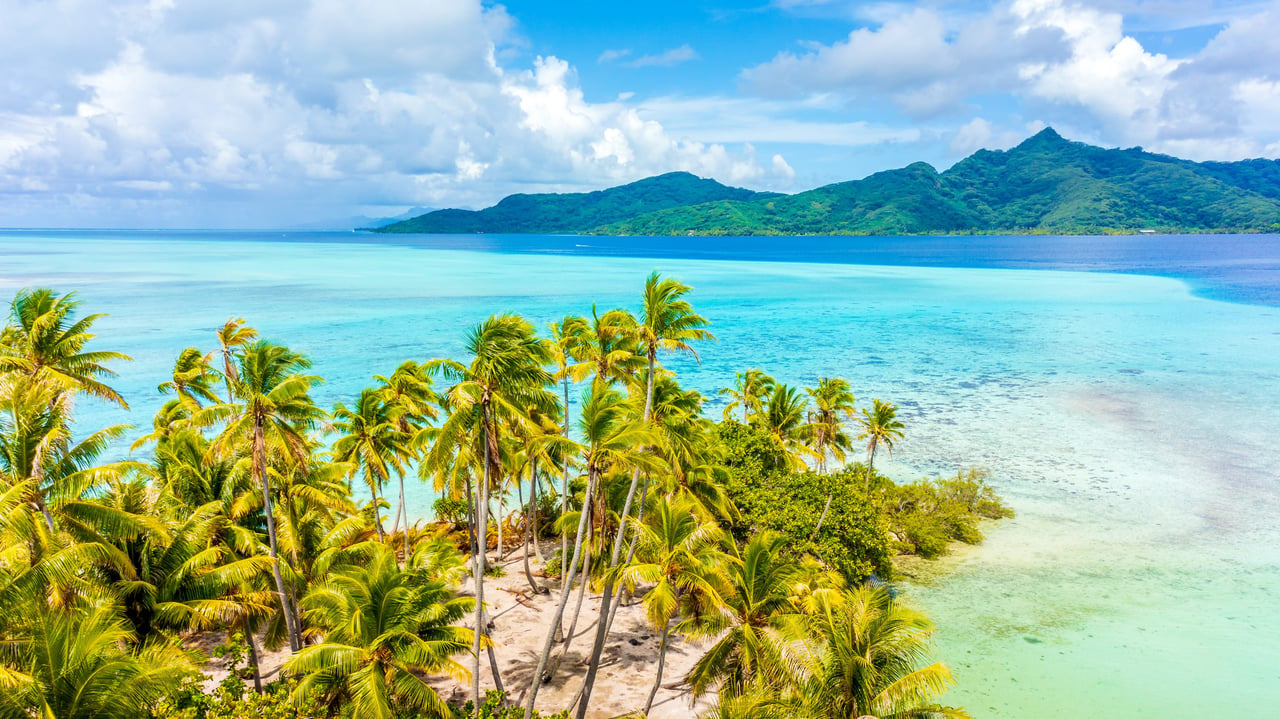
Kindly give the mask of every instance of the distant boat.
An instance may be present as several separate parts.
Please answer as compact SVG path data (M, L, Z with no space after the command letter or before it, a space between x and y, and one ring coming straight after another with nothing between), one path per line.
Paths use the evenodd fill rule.
M1142 229L1138 231L1142 234L1150 235L1157 234L1157 231L1152 229Z

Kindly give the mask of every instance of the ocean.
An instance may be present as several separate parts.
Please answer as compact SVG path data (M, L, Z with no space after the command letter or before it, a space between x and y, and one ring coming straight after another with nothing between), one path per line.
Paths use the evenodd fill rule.
M216 347L213 331L230 316L243 316L265 335L308 354L327 383L315 393L322 405L352 401L374 374L388 374L402 360L461 355L464 332L490 314L516 311L542 326L567 314L622 306L636 311L644 277L654 269L693 285L693 306L712 321L718 341L668 363L684 383L708 394L707 413L720 416L719 388L731 385L736 371L759 367L784 382L804 386L827 374L848 378L862 406L877 398L898 403L907 438L876 465L899 482L984 465L1018 517L987 527L987 543L911 572L902 593L937 623L938 656L952 666L959 684L946 698L980 718L1269 716L1280 696L1280 236L801 238L623 238L560 236L386 236L349 233L32 231L0 231L0 297L27 286L78 292L86 311L108 313L96 326L100 347L132 355L114 382L133 408L127 412L86 399L77 410L81 430L126 422L145 433L176 355L185 346ZM411 483L411 514L425 517L434 498L427 486Z

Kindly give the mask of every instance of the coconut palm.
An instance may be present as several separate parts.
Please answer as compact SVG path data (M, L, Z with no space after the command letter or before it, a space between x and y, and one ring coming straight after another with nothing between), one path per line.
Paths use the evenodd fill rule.
M522 425L528 423L527 414L530 407L553 415L556 411L556 396L545 389L552 377L544 368L552 359L546 344L535 336L532 326L524 318L507 314L488 318L469 334L466 348L472 359L468 365L449 360L434 360L427 365L429 370L441 373L455 382L446 395L451 414L442 426L440 434L446 441L437 441L433 453L438 447L458 444L457 437L477 434L482 446L479 455L481 468L475 516L480 540L475 563L476 610L475 669L473 676L473 699L478 707L482 699L479 680L479 643L483 622L485 556L487 550L488 504L491 483L501 487L503 462L499 451L503 425ZM500 685L501 680L495 665L494 680ZM438 466L443 463L438 458L432 462ZM490 651L491 664L496 664Z
M295 652L301 648L301 638L282 573L269 467L269 454L275 454L305 464L310 454L310 448L304 434L322 415L310 397L309 391L322 380L318 377L302 373L311 366L307 358L280 345L261 340L247 346L240 356L235 378L228 377L236 403L211 406L198 415L198 425L226 418L227 424L215 441L215 449L225 454L238 452L249 457L252 478L261 489L263 514L266 522L273 575L285 619L291 647Z
M6 636L0 659L6 690L0 693L0 716L11 717L131 719L149 715L156 703L176 690L182 680L196 673L180 648L164 645L152 645L139 648L129 626L108 607L70 613L42 608L31 621L26 638L15 641Z
M803 619L792 602L792 583L797 574L796 563L784 554L787 538L777 534L761 533L752 536L742 549L739 559L726 565L729 587L724 596L730 618L722 636L694 665L685 679L696 698L714 690L722 697L746 696L754 690L770 690L785 677L792 643L804 637Z
M402 429L401 418L403 410L397 405L388 403L380 390L366 388L361 393L353 410L340 403L335 406L333 427L341 434L333 445L332 453L335 461L350 465L352 474L361 473L371 492L373 513L373 524L380 541L386 541L381 518L381 488L390 479L393 472L402 479L409 459L408 441L411 435Z
M244 318L230 318L216 332L217 337L223 362L223 374L228 403L234 402L233 384L240 378L237 366L239 354L248 346L258 338L258 331L254 328L247 326Z
M301 677L292 697L297 702L312 698L333 712L346 707L353 716L387 719L406 713L452 717L453 711L422 676L440 674L464 678L467 670L451 657L466 652L472 640L472 631L452 624L463 617L471 600L454 598L443 583L428 581L417 571L400 569L395 551L379 543L364 546L360 561L331 569L328 579L311 590L301 603L308 624L324 637L322 643L306 647L285 664L284 671Z
M548 343L555 369L552 378L561 383L563 394L562 434L565 439L569 439L569 387L585 365L578 360L579 348L590 329L585 319L578 316L568 315L558 323L551 323L549 327L551 334ZM560 491L561 505L560 510L562 515L568 512L569 452L564 452L563 456ZM568 555L568 533L562 533L560 559L563 576Z
M606 474L637 466L658 469L656 458L641 451L645 446L653 444L658 437L644 422L636 421L624 397L616 391L597 384L583 394L579 427L584 443L576 446L582 454L582 461L587 473L587 481L571 558L567 564L557 609L548 632L528 693L526 716L531 714L567 604L576 570L582 556L583 544L588 532L587 524L600 482ZM562 521L570 520L570 514L562 517ZM566 636L566 649L570 637Z
M659 351L688 353L697 359L697 355L690 343L701 340L715 340L714 336L706 328L710 322L695 312L685 296L693 289L672 278L663 279L656 270L646 280L643 292L642 312L634 334L647 363L645 403L642 420L647 423L651 416L657 356ZM608 621L599 621L577 712L577 719L584 719L606 639L610 628ZM612 569L619 565L627 524L638 485L640 473L638 468L633 471L630 485L623 506L608 566ZM611 574L607 574L603 588L600 617L611 617L610 604L616 600Z
M870 716L886 719L922 719L940 717L968 717L963 710L937 705L937 699L954 683L949 669L940 662L922 666L930 657L932 625L924 616L895 602L886 586L864 586L851 590L838 602L823 602L807 624L815 641L800 665L799 678L788 701L795 716L829 719Z
M825 474L827 454L831 454L840 464L845 461L845 452L851 449L851 441L842 429L842 421L855 419L854 396L847 381L841 378L821 377L816 387L805 389L812 400L814 408L809 422L811 447L817 456L817 471Z
M895 441L902 440L904 424L896 419L896 405L875 399L871 410L863 408L859 422L861 429L858 439L867 439L867 470L866 475L868 483L872 474L875 455L878 447L883 446L892 454Z
M757 417L757 424L772 438L774 442L784 453L795 469L805 469L804 457L814 454L806 442L812 430L807 421L807 399L797 390L785 384L776 384L773 389L763 410Z
M218 375L209 364L210 356L203 354L197 347L189 347L181 351L175 362L171 378L157 387L162 394L175 393L179 402L192 412L198 411L201 407L201 402L214 403L221 402L212 387L211 381Z
M118 360L131 360L127 355L109 351L86 351L86 347L96 336L90 333L93 324L104 314L92 314L76 320L75 311L80 304L73 292L60 296L50 289L19 290L11 304L10 323L0 333L0 376L12 373L47 383L56 388L52 401L64 401L75 393L87 394L128 408L126 401L102 380L116 375L105 363Z
M696 634L709 628L722 626L727 607L721 593L725 585L723 568L726 558L720 548L725 536L715 523L699 521L690 504L665 498L658 502L650 522L640 526L638 558L635 562L622 568L619 579L632 591L641 583L653 585L642 599L649 624L661 634L656 678L645 705L644 714L649 712L662 681L666 654L675 619L683 618L673 629L683 634Z
M432 389L432 380L425 367L414 361L404 361L388 378L378 374L374 379L380 383L379 389L385 402L399 412L398 429L410 438L407 445L412 454L416 455L412 438L438 416L438 407L442 398ZM403 522L405 557L410 554L409 538L410 524L404 488L404 472L398 472L399 500L393 528Z
M728 421L735 409L740 407L742 411L742 424L749 424L753 417L763 412L763 402L771 393L776 381L759 369L752 369L745 372L737 372L735 387L719 389L719 394L731 396L733 400L724 408L723 419Z

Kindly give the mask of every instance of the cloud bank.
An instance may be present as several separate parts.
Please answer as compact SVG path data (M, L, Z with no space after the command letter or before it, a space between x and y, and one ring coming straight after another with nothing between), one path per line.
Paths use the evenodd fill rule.
M587 103L569 64L554 57L538 57L529 68L508 68L498 63L496 50L509 40L514 22L500 6L484 7L478 0L368 1L358 9L340 0L95 2L0 0L0 66L16 69L0 87L0 225L261 226L346 214L355 206L487 204L520 185L528 189L574 189L612 184L678 168L759 187L785 184L791 176L782 158L757 160L753 149L678 139L622 102ZM634 62L673 64L690 58L688 47Z

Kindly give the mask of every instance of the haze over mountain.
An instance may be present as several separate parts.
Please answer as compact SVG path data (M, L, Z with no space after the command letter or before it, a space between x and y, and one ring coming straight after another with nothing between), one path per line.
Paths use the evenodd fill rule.
M1136 149L1107 149L1067 140L1049 127L1007 151L980 150L944 172L920 162L853 181L838 183L791 195L760 193L726 186L685 173L669 173L599 192L572 194L511 195L485 211L441 210L375 230L394 233L563 233L649 235L700 234L714 235L895 234L988 232L1094 233L1151 230L1164 232L1275 231L1280 228L1280 160L1199 163Z

